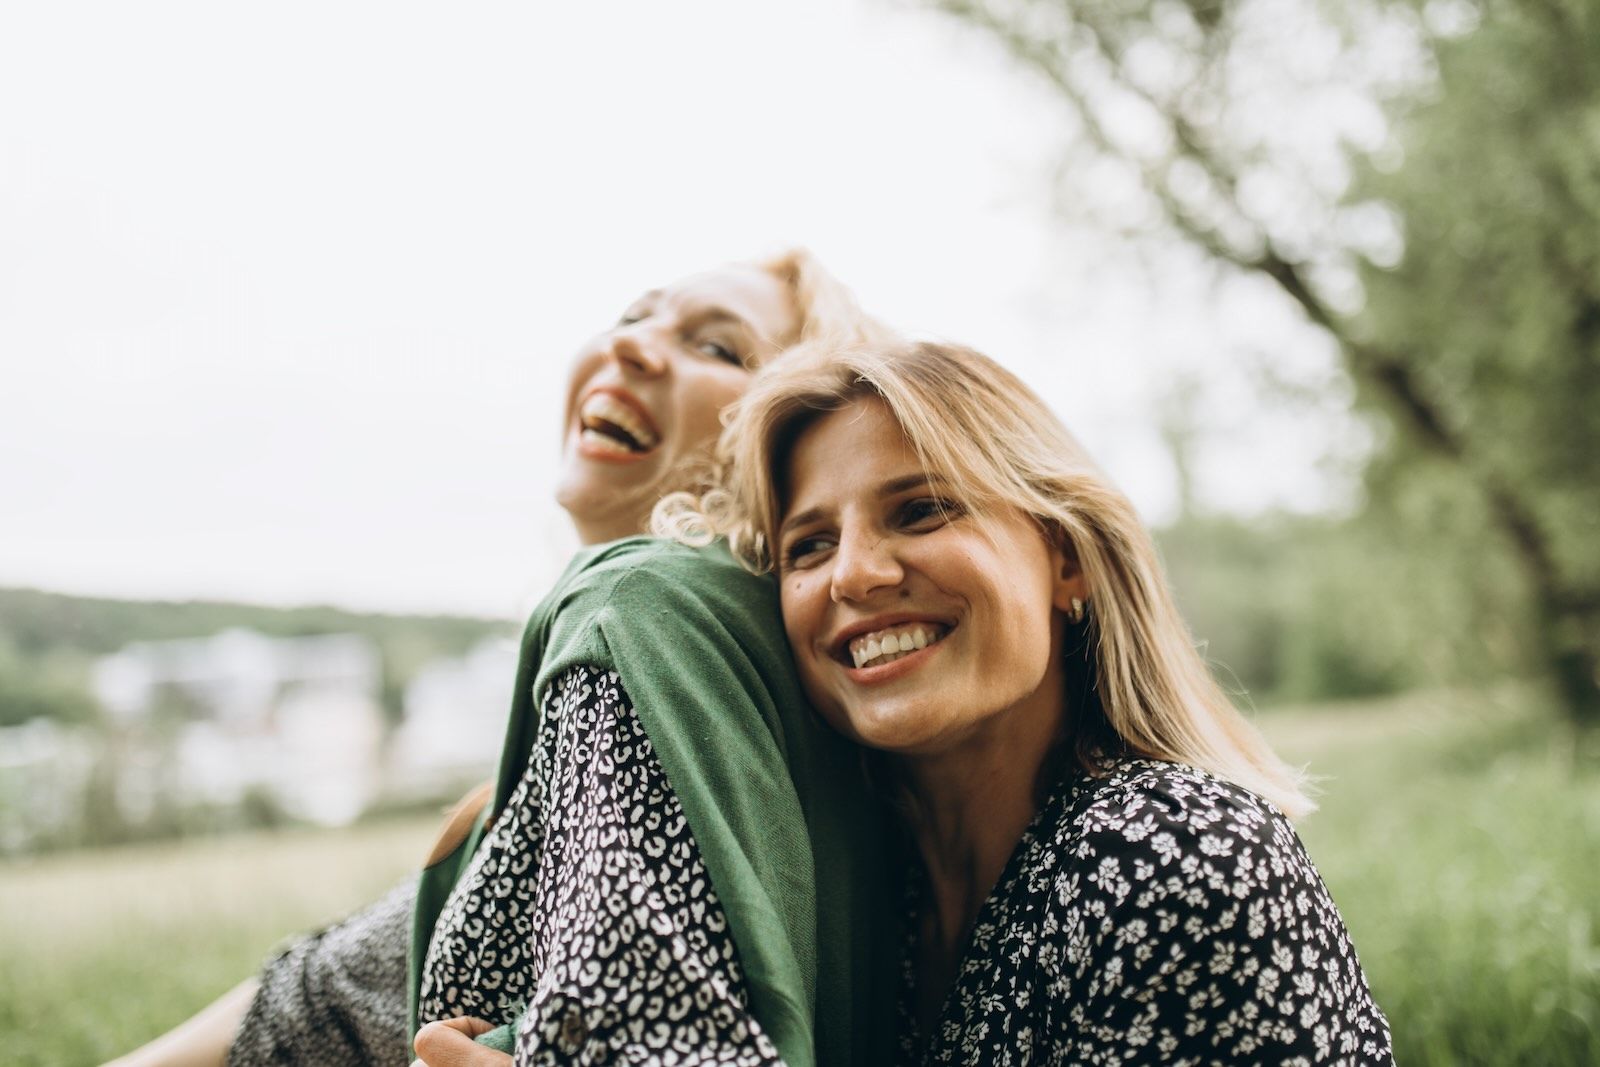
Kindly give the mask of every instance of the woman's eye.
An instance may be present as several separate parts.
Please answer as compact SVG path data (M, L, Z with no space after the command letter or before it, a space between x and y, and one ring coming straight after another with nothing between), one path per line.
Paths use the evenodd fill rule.
M917 529L931 529L944 525L961 512L959 507L950 501L934 498L918 498L907 502L901 509L901 520L904 525Z
M831 545L825 539L817 537L796 538L785 549L782 555L782 562L785 569L802 568L817 560Z
M737 352L725 345L712 341L701 341L696 346L699 351L713 358L730 363L737 366L742 366L743 362Z
M644 314L630 310L622 315L617 321L616 327L625 327L636 323L643 320Z

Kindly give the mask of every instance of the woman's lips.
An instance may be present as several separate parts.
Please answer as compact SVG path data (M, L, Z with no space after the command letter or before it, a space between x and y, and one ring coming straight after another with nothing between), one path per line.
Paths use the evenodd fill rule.
M661 442L661 434L641 402L623 390L604 387L593 389L584 396L578 407L576 425L579 452L586 457L611 462L630 462L644 458L654 452Z
M863 667L844 667L845 675L858 685L871 686L888 683L900 678L926 664L930 658L938 654L943 642L941 641L903 655L899 658Z

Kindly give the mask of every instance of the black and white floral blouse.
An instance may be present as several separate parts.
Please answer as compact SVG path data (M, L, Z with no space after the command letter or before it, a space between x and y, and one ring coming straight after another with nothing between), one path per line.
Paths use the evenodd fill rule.
M748 1011L745 985L727 922L683 813L617 675L578 667L563 673L547 690L533 760L445 906L424 965L421 1021L471 1014L499 1025L520 1019L515 1044L516 1065L628 1063L778 1065L777 1051Z
M1251 793L1184 766L1128 760L1104 778L1065 780L1028 828L981 913L936 1028L925 1036L913 1024L915 945L908 946L900 1017L901 1061L907 1064L1391 1064L1387 1024L1371 997L1342 921L1296 834L1281 814ZM667 1063L777 1065L777 1052L748 1011L741 970L724 916L680 808L616 675L577 668L549 687L534 760L446 907L425 966L422 1019L474 1014L500 1024L519 1018L515 1064ZM401 927L410 901L403 891L273 963L230 1062L385 1063L409 1059L395 1020L403 1014ZM913 916L921 890L914 877L908 891Z
M575 668L553 681L546 696L534 759L446 906L426 961L420 1015L422 1022L471 1014L500 1025L521 1019L514 1062L521 1065L624 1063L781 1065L776 1050L747 1009L745 986L725 917L677 800L616 673ZM403 1065L413 1061L406 1031L406 949L415 892L414 878L363 911L294 945L265 965L259 991L232 1045L229 1067L276 1064Z
M1074 774L1061 784L1027 830L981 912L936 1027L927 1035L917 1033L913 1018L915 945L908 946L900 1013L903 1064L1073 1064L1100 1065L1187 1064L1392 1064L1388 1026L1371 995L1341 917L1293 828L1279 812L1254 794L1187 766L1129 759L1098 780ZM915 915L923 888L912 878L909 913Z

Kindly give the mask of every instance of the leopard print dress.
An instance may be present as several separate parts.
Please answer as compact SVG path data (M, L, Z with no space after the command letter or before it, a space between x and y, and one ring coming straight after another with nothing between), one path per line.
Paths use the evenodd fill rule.
M517 1021L516 1065L629 1063L779 1065L776 1049L749 1012L745 985L727 921L680 805L616 674L577 667L564 672L547 690L537 742L528 768L444 907L425 962L420 1017L423 1022L467 1014L501 1024Z

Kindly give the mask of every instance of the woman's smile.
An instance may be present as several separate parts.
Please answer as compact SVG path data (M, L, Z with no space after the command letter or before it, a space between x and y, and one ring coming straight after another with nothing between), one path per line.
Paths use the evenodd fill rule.
M842 644L837 657L850 679L860 685L877 685L901 678L929 662L952 631L952 625L936 622L911 621L875 628Z
M661 440L661 435L647 407L631 392L616 387L597 387L589 391L579 403L575 431L578 436L577 448L585 457L612 462L629 462L643 459L655 451Z
M682 280L644 295L627 309L617 324L582 349L572 369L568 389L564 459L556 497L573 519L584 542L594 543L639 532L651 507L713 443L720 428L720 412L746 389L752 369L794 339L799 327L798 311L784 282L764 268L737 265Z
M1063 596L1063 561L1035 524L1019 513L978 518L949 495L943 479L926 471L887 409L877 401L860 401L816 419L798 435L788 458L788 489L777 545L784 621L803 683L818 710L837 730L872 747L909 754L932 754L992 728L1020 707L1027 715L1060 716L1058 602Z

